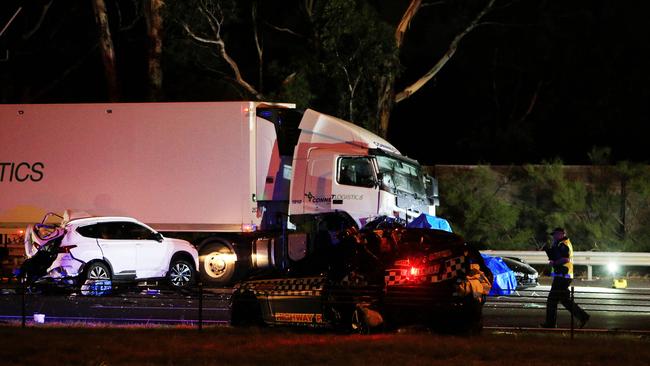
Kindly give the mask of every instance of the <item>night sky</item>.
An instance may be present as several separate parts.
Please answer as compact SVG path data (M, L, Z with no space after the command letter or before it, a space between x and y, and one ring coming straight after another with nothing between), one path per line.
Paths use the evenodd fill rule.
M478 28L463 40L456 54L434 81L395 109L392 120L401 127L392 130L390 136L403 152L416 157L425 164L453 164L482 163L501 164L537 162L559 158L568 164L590 164L588 153L595 147L611 147L611 162L622 160L645 162L650 159L650 151L647 147L650 91L650 48L648 23L645 19L649 9L647 3L632 1L519 1L505 9L496 11L486 21L495 23ZM441 48L433 46L422 29L433 26L422 17L414 23L410 33L420 36L408 37L402 63L415 66L406 70L402 79L412 81L436 59L437 52L422 52ZM424 133L405 133L410 129L428 132Z
M425 164L506 164L537 163L558 158L568 164L589 164L588 154L595 146L612 148L611 160L650 161L650 151L647 147L645 127L650 119L650 71L650 44L647 18L650 8L645 1L595 0L497 0L497 7L486 16L484 23L463 39L455 55L432 81L408 99L396 105L392 115L388 139L405 154ZM95 37L92 10L85 1L55 2L37 33L25 38L39 18L39 13L24 11L0 38L0 102L104 102L101 62L97 49L93 47ZM397 90L413 82L431 67L446 50L451 40L488 1L482 0L437 2L422 8L411 25L400 53L402 71L397 81ZM118 56L124 101L144 101L145 62L146 48L141 45L145 36L133 36L133 29L143 28L143 21L128 25L128 14L124 14L123 30L132 25L130 33L114 32L120 46ZM396 25L409 1L371 1L386 21ZM167 96L173 100L219 100L219 94L180 88ZM3 0L0 9L0 31L18 7L28 3L45 5L48 1ZM203 75L186 75L177 70L166 70L166 81L183 80L201 82ZM221 100L232 99L232 93ZM232 45L235 56L239 51Z

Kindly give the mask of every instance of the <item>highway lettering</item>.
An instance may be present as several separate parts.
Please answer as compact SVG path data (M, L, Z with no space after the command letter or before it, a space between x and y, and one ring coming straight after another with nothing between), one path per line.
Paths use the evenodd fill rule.
M279 322L304 323L323 323L322 314L298 313L275 313L275 320Z

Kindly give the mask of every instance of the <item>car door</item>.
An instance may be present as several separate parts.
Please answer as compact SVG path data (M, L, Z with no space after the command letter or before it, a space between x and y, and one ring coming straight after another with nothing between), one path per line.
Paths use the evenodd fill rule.
M168 252L170 248L161 240L162 236L156 234L152 229L135 222L130 222L125 224L125 233L135 244L136 278L140 279L162 277L166 274L169 264Z
M136 242L125 237L125 226L126 222L105 222L97 224L98 236L97 242L102 251L104 257L110 264L113 274L113 278L119 280L125 280L134 279L136 274Z

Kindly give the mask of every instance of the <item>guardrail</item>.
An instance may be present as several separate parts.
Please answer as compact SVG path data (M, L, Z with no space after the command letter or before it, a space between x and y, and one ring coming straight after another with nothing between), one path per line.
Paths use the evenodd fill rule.
M602 252L574 251L574 265L583 265L588 267L588 280L592 280L592 267L598 265L605 266L613 264L620 266L645 266L650 267L650 253L644 252ZM531 264L548 264L547 254L543 251L513 251L491 250L483 250L482 253L493 256L502 257L515 257L520 258Z

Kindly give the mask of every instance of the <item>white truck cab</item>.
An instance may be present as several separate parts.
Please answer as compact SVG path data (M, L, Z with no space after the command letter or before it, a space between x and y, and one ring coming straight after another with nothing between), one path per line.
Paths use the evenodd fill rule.
M307 109L299 126L301 132L294 154L289 214L302 214L329 212L338 210L348 212L361 227L371 218L384 215L409 221L423 213L434 215L438 204L436 183L434 179L426 175L418 162L402 155L395 147L385 140L358 126L340 119Z

